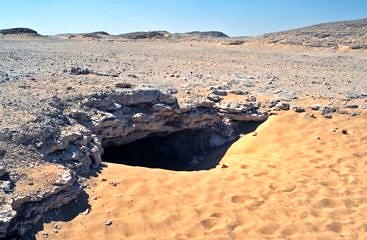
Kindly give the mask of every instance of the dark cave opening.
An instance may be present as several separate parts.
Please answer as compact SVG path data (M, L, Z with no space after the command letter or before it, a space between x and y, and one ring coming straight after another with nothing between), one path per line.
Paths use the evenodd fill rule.
M207 170L216 167L219 162L233 142L238 139L239 134L246 134L255 130L260 124L260 122L248 122L236 124L235 132L237 136L230 141L225 142L221 145L213 146L211 138L219 137L212 132L204 130L199 131L191 130L183 131L167 134L162 133L151 135L133 142L118 146L114 145L110 145L104 148L104 153L101 158L105 162L121 164L132 166L137 166L151 168L157 168L178 171L190 171Z

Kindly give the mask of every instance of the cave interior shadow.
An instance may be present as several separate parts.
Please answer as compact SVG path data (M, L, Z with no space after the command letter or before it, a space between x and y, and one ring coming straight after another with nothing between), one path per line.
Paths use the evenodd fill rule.
M234 127L236 138L230 142L218 147L203 150L202 138L208 137L194 131L189 131L173 133L166 135L155 135L146 137L130 143L118 146L112 145L104 148L104 153L101 159L105 162L151 168L157 168L176 171L191 171L208 170L216 167L233 142L237 140L240 134L247 134L253 132L263 122L237 122Z

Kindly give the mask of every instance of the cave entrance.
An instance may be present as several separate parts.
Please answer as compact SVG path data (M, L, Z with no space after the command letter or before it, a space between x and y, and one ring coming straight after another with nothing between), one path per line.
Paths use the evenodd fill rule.
M162 133L151 135L133 142L118 146L112 145L104 148L104 153L101 158L105 162L152 168L157 168L178 171L191 171L206 170L215 168L230 146L237 138L220 146L214 147L213 148L209 138L213 137L213 133L204 130L198 131L189 130L166 134ZM247 122L236 125L236 135L247 134L253 131L259 126L260 122Z

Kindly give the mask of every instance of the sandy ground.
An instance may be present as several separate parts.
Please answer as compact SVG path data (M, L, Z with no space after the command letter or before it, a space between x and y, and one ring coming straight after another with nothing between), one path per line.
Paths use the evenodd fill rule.
M289 239L367 239L367 131L367 113L354 117L337 114L331 119L308 113L281 112L264 123L253 133L247 134L231 146L217 168L208 171L182 172L108 164L97 177L91 178L88 191L89 196L88 203L91 208L89 214L83 213L66 222L61 221L44 224L44 231L37 234L37 239L44 239L44 233L48 232L48 239Z

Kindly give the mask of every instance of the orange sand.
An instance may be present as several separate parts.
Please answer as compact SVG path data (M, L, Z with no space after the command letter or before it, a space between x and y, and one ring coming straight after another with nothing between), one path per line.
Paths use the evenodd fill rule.
M320 116L313 118L308 113L302 114L283 112L279 115L273 116L256 130L257 134L248 134L232 145L217 168L208 171L192 172L177 172L109 164L99 176L90 180L89 199L91 210L87 215L81 214L68 222L56 222L62 229L54 233L53 223L45 224L43 229L49 234L47 239L217 239L367 239L367 112L356 118L338 114L329 120ZM108 220L112 220L111 226L103 224ZM43 239L43 235L38 232L37 239ZM229 168L222 168L222 164L226 164ZM342 133L343 128L347 130L347 134Z

